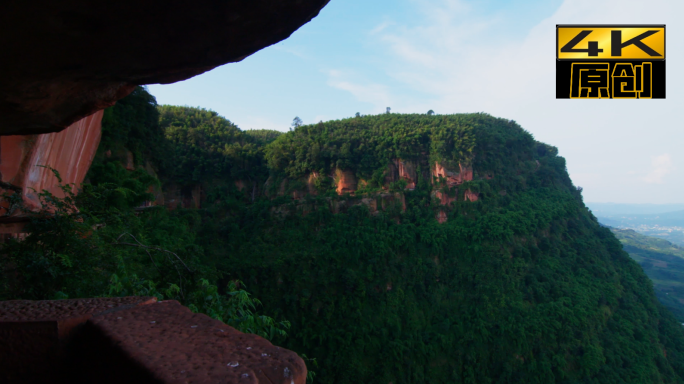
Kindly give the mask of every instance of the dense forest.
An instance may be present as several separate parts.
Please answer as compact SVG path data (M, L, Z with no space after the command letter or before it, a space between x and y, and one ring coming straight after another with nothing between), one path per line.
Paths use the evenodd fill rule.
M161 106L141 87L104 113L102 141L85 185L62 200L44 193L44 202L59 207L53 217L35 216L28 238L2 246L4 281L0 297L32 299L108 295L149 294L173 298L248 332L260 333L285 347L317 360L315 381L326 383L414 383L418 382L461 383L684 383L684 331L671 312L657 301L652 283L608 228L601 227L582 202L581 191L573 185L555 147L540 143L513 121L482 114L438 115L381 114L299 126L287 133L242 130L214 112L197 108ZM202 202L191 207L170 199L170 190Z

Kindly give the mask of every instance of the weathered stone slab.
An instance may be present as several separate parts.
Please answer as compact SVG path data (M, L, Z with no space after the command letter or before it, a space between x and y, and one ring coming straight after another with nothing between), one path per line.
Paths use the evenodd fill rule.
M44 382L56 373L63 357L63 347L76 327L83 324L94 315L113 312L156 301L155 297L125 297L121 298L101 298L39 301L22 300L4 301L0 302L0 382L5 383Z
M86 383L139 383L147 382L170 383L240 383L305 384L307 372L306 366L296 353L273 345L265 339L256 335L242 333L203 314L197 314L175 301L164 301L123 311L110 313L94 317L80 330L71 347L74 352L71 366L78 367L76 381Z

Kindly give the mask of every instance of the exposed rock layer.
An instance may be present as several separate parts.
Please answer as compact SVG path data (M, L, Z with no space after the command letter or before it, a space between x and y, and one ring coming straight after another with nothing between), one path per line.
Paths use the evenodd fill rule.
M29 2L10 2L4 5L0 18L0 49L7 60L0 60L0 135L33 134L59 131L80 119L113 104L140 84L171 83L187 79L227 63L239 61L259 50L287 38L298 28L312 19L329 0L302 0L292 1L259 0L253 1L229 0L222 1L200 0L192 2L174 0L162 3L127 0L94 2L81 0L62 2L40 0Z
M357 188L357 180L355 175L353 171L349 170L345 170L337 169L335 172L336 190L339 195L347 193L354 193Z
M459 171L452 170L440 163L435 163L433 171L433 176L438 180L443 178L449 188L461 184L466 181L473 181L473 171L471 166L464 165L459 163Z
M416 164L411 161L407 161L400 159L393 159L388 166L385 179L386 184L392 183L401 180L406 180L406 190L414 190L417 183L417 179Z
M59 197L65 197L59 186L58 179L48 167L52 168L59 172L63 184L79 187L89 169L100 142L103 111L99 111L72 124L66 129L60 132L40 135L10 136L0 138L0 177L4 187L21 191L26 207L33 210L41 208L38 194L45 189Z

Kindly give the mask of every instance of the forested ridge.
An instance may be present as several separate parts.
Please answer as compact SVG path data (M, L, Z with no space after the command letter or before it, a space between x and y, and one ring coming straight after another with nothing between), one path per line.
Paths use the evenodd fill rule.
M79 217L66 213L53 219L35 218L31 235L23 242L11 242L2 247L5 279L1 298L45 298L149 293L174 298L236 326L268 336L282 346L316 359L315 381L325 383L455 383L679 383L684 382L684 335L681 324L657 301L651 282L608 229L600 226L582 202L581 191L573 185L555 147L540 143L513 121L482 114L438 115L381 114L299 126L290 132L244 131L214 112L190 107L156 106L154 98L141 88L105 112L102 143L82 192L73 198ZM201 209L155 207L133 210L160 190L172 188L201 188ZM342 171L355 180L353 192L338 192ZM411 180L389 177L390 164L399 164ZM124 169L128 151L134 156L135 171ZM450 182L435 170L437 165L451 171ZM153 254L123 242L157 247ZM68 209L68 202L44 196Z

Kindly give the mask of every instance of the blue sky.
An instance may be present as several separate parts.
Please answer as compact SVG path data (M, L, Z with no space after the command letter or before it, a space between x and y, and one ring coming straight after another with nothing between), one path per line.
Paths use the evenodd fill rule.
M387 106L400 113L425 112L431 108L438 113L484 112L515 120L539 140L557 146L568 162L568 169L575 184L584 187L585 201L631 203L684 203L684 154L680 149L684 141L681 119L683 77L674 70L681 65L684 33L674 20L683 14L684 2L611 0L491 1L407 0L380 1L332 0L317 17L294 33L289 39L260 51L238 63L229 64L182 82L166 85L150 85L149 89L161 104L201 106L218 112L244 129L264 128L286 130L296 115L306 123L349 117L358 112L365 114L382 113ZM667 100L555 100L555 24L580 24L634 23L667 24Z

